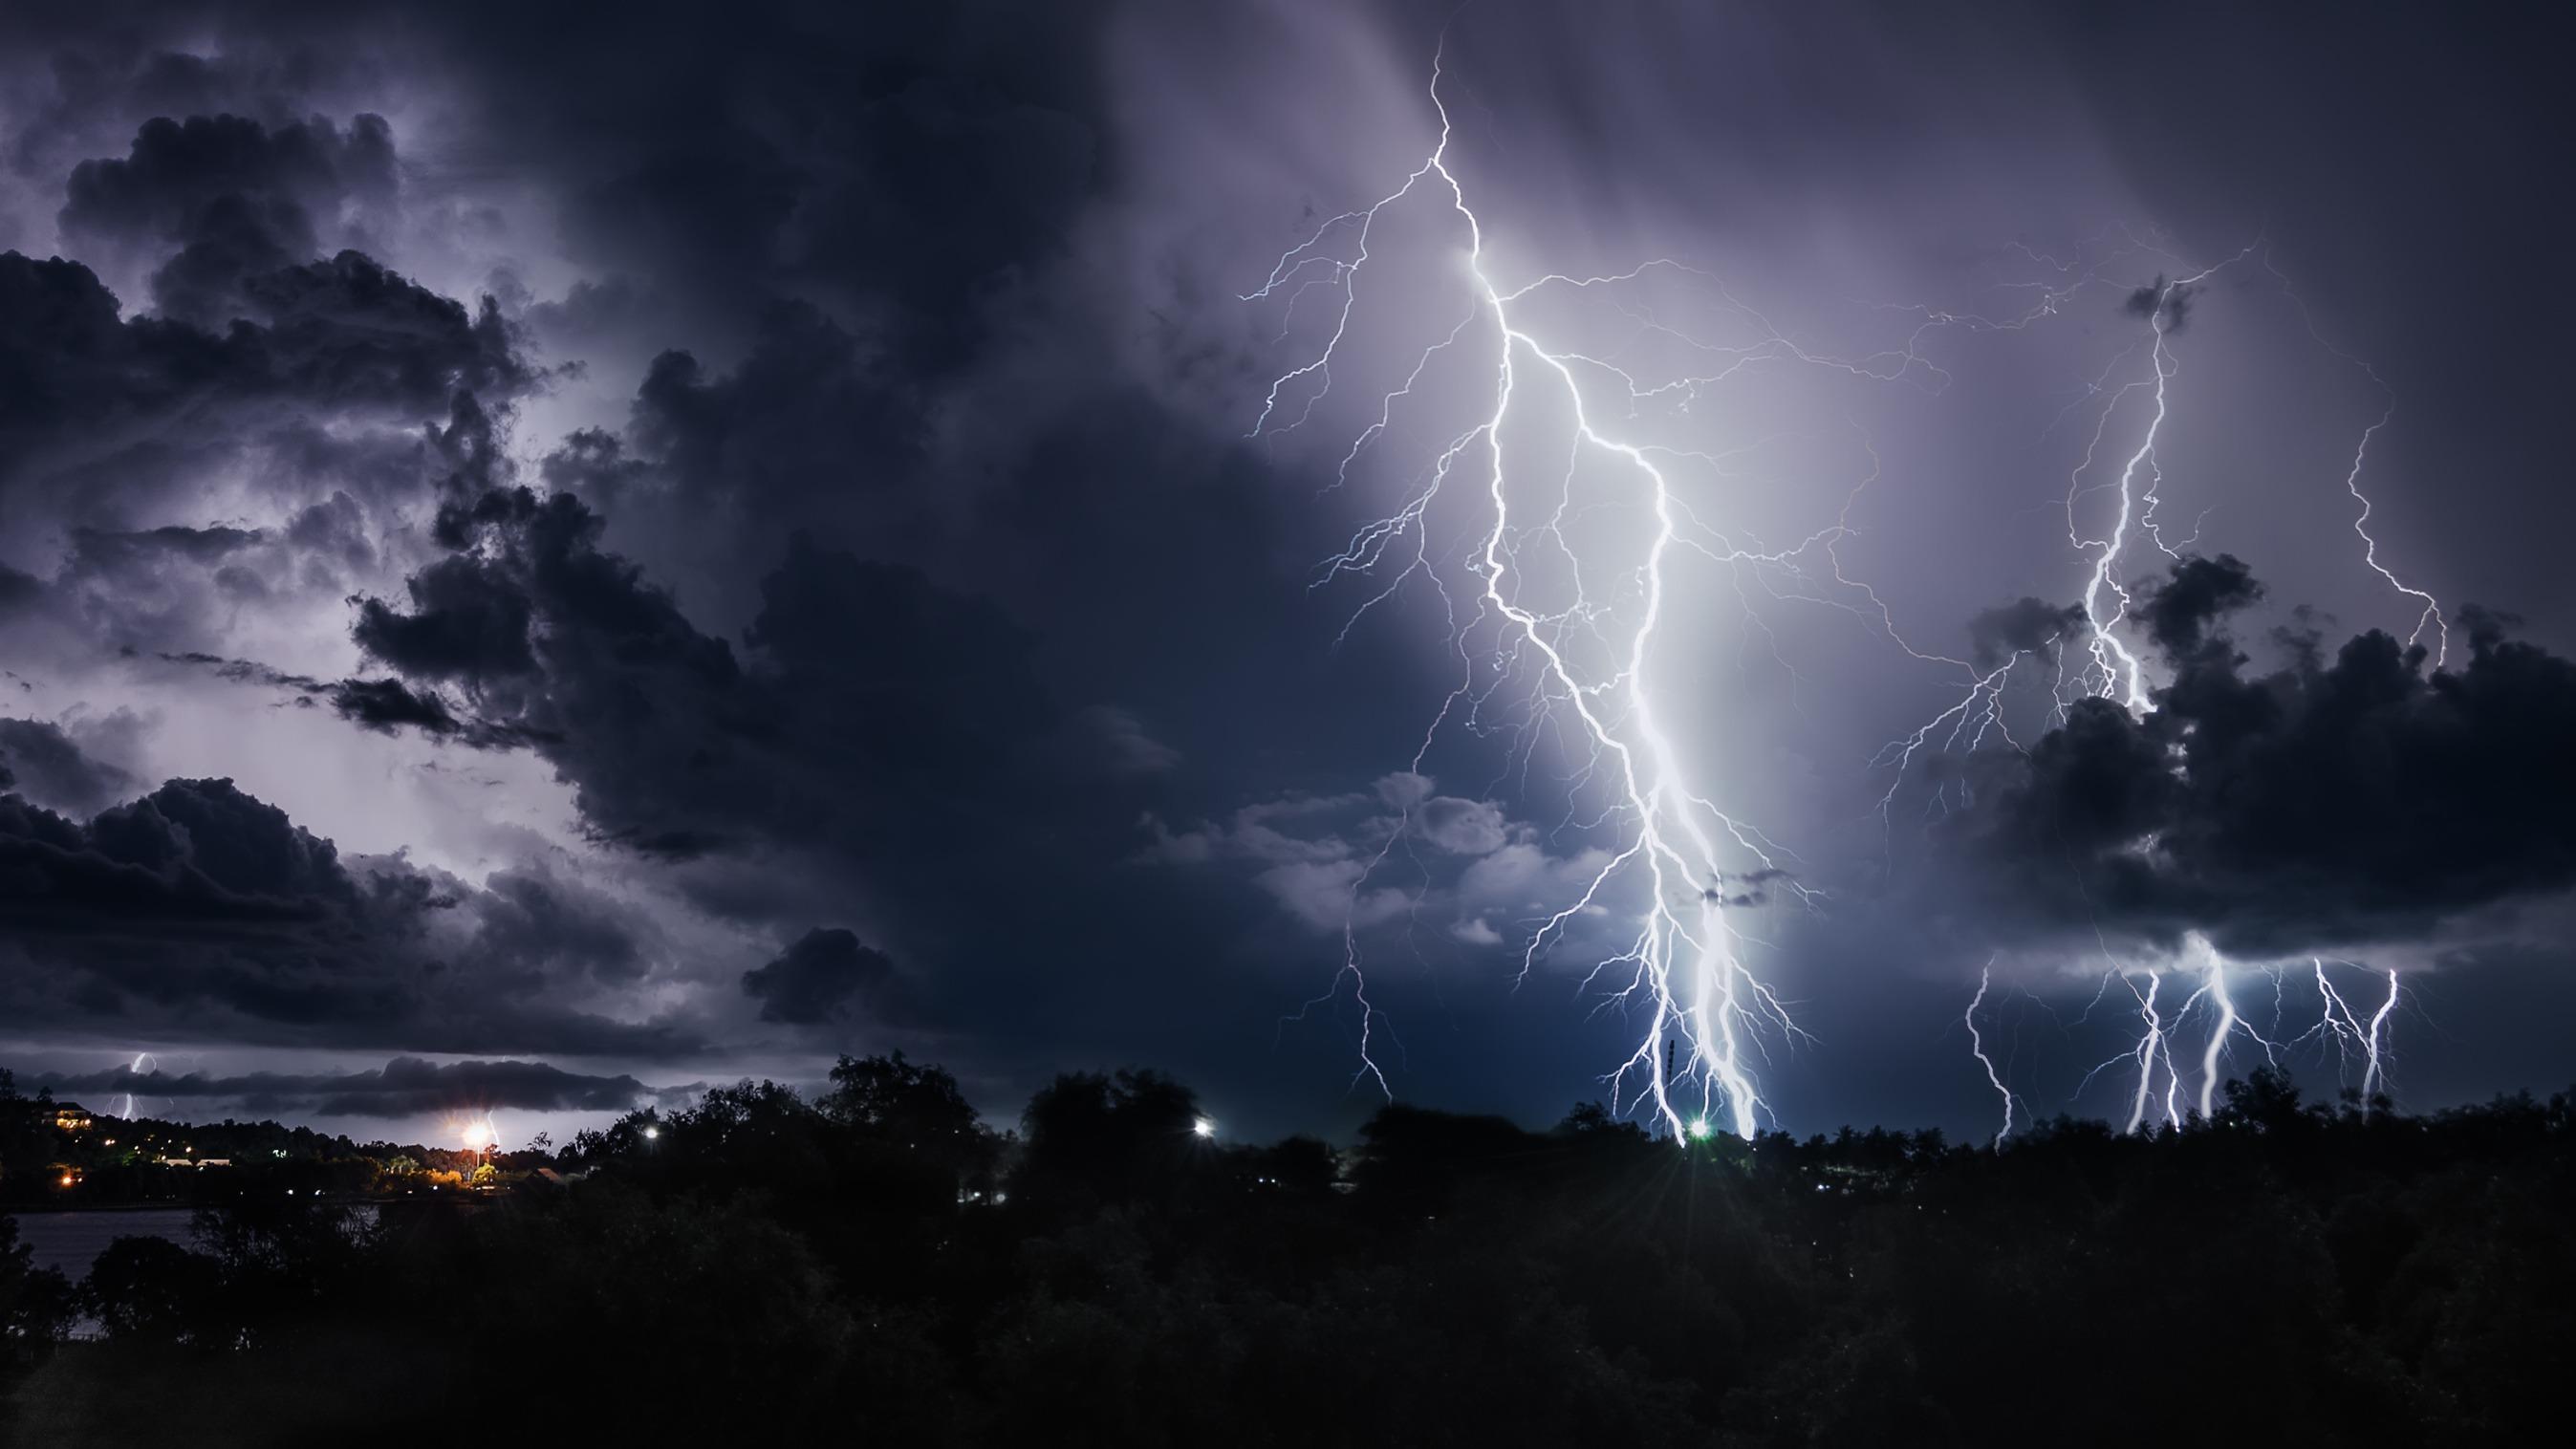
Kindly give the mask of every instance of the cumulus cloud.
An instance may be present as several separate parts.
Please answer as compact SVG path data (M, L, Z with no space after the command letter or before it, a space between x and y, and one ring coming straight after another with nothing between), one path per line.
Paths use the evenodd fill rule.
M84 161L69 176L60 223L65 239L85 251L114 258L143 254L166 256L151 281L154 305L165 316L218 325L241 312L245 278L278 272L324 252L325 221L337 235L343 215L386 216L399 186L392 133L382 116L359 115L345 133L324 117L270 128L244 116L202 116L154 118L137 131L127 156Z

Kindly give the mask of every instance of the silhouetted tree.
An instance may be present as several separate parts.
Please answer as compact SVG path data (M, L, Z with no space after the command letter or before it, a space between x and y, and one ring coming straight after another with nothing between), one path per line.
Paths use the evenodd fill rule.
M1061 1075L1033 1096L1023 1116L1023 1152L1013 1186L1031 1196L1081 1195L1108 1201L1167 1197L1209 1159L1210 1148L1195 1133L1200 1114L1194 1093L1177 1081L1152 1070L1122 1069L1112 1075L1078 1073Z
M945 1193L950 1202L964 1190L988 1191L999 1151L999 1140L985 1127L953 1077L942 1068L914 1066L899 1051L891 1056L842 1057L829 1075L832 1086L817 1103L821 1111L869 1149L871 1165L881 1177L911 1172L923 1177L931 1194Z
M16 1219L0 1212L0 1387L50 1354L68 1330L76 1311L73 1289L57 1270L33 1266L31 1247L22 1243Z
M80 1305L111 1339L223 1346L223 1320L217 1316L218 1300L223 1291L223 1269L215 1258L158 1237L121 1237L112 1241L93 1263L80 1288Z

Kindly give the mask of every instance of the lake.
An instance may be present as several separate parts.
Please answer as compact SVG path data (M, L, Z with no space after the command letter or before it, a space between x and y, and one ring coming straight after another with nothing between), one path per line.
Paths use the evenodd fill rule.
M148 1208L14 1213L21 1241L32 1247L34 1266L56 1268L77 1284L101 1252L117 1237L157 1237L190 1245L193 1208Z

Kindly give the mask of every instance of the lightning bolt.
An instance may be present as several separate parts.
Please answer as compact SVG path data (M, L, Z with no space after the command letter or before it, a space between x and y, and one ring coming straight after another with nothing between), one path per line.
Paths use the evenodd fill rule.
M137 1054L127 1070L129 1075L139 1077L155 1069L155 1060L151 1053L142 1052ZM117 1115L130 1120L136 1116L137 1101L132 1092L123 1094L124 1110Z
M2185 1075L2174 1059L2174 1039L2196 1015L2210 1017L2193 1094L2195 1113L2202 1121L2213 1120L2216 1095L2230 1043L2241 1035L2260 1048L2268 1065L2280 1066L2283 1051L2314 1041L2329 1042L2343 1055L2347 1072L2353 1059L2361 1061L2364 1101L2376 1094L2382 1082L2386 1028L2399 1000L2400 982L2395 970L2379 970L2388 985L2384 997L2365 1022L2330 978L2321 957L2312 960L2312 975L2319 1002L2318 1022L2296 1037L2277 1041L2245 1018L2230 990L2230 964L2197 935L2170 972L2198 976L2198 984L2169 1017L2159 1006L2166 969L2132 970L2115 967L2105 980L2122 983L2138 1003L2140 1028L2133 1044L2092 1068L2078 1088L2078 1094L2103 1072L2129 1065L2136 1069L2123 1132L2137 1133L2159 1114L2165 1126L2184 1126ZM2279 967L2265 967L2274 982L2274 1031L2283 1009L2283 983ZM1983 973L1970 1012L1987 992L1987 979ZM2136 978L2142 974L2147 984L2140 991Z
M1583 826L1609 830L1618 841L1568 904L1534 923L1522 950L1519 979L1624 890L1643 895L1625 948L1595 964L1584 985L1604 981L1644 1022L1632 1052L1608 1077L1615 1104L1641 1104L1679 1141L1706 1134L1713 1114L1750 1139L1766 1109L1751 1068L1765 1036L1805 1037L1783 1002L1753 971L1728 909L1755 898L1726 891L1729 879L1777 881L1803 902L1816 897L1781 864L1795 858L1697 787L1661 711L1663 681L1654 667L1672 603L1667 571L1686 553L1773 579L1798 576L1851 532L1846 516L1785 550L1737 540L1702 519L1671 471L1685 461L1723 468L1722 456L1663 446L1629 429L1657 405L1684 410L1706 390L1752 366L1790 362L1883 381L1920 376L1926 367L1910 345L1855 360L1818 355L1790 340L1706 273L1665 258L1607 277L1550 272L1512 286L1494 275L1484 222L1451 162L1452 126L1436 55L1429 92L1440 130L1431 151L1396 187L1367 207L1328 218L1282 255L1244 302L1337 289L1342 303L1321 349L1271 382L1250 433L1269 437L1304 426L1333 387L1386 215L1418 194L1435 195L1460 231L1469 307L1377 403L1334 469L1333 490L1454 356L1485 400L1441 446L1414 493L1392 513L1363 524L1319 571L1318 585L1347 575L1384 577L1343 630L1417 578L1429 580L1449 617L1460 672L1425 734L1423 749L1454 719L1480 729L1493 694L1507 679L1529 678L1540 718L1568 721L1584 764L1569 786L1599 785L1608 803ZM1528 314L1534 297L1609 293L1655 272L1701 281L1755 331L1750 343L1711 343L1630 311L1640 331L1710 360L1709 369L1651 381L1614 359L1551 343ZM1432 514L1454 504L1470 504L1480 521L1456 559L1473 608L1463 623L1433 541ZM1576 537L1573 519L1597 520L1623 507L1638 516L1632 568L1608 568ZM1367 1046L1376 1021L1355 932L1346 931L1341 972L1362 1009L1362 1077L1387 1082ZM1515 424L1558 414L1571 420L1564 453L1542 455L1517 439ZM1575 596L1551 605L1531 575L1538 562L1563 570ZM1577 481L1588 462L1616 479L1587 491ZM1832 584L1876 603L1834 560ZM1519 749L1535 751L1538 729L1522 728ZM1354 903L1386 852L1352 885ZM1831 601L1867 618L1859 597ZM1490 627L1489 649L1469 642Z
M2393 969L2382 969L2388 987L2380 1004L2365 1023L2331 980L2323 958L2312 958L2313 979L2323 1004L2319 1024L2299 1039L2324 1038L2333 1040L2347 1072L2353 1055L2359 1054L2363 1065L2361 1092L2365 1110L2379 1094L2384 1080L2383 1054L2388 1021L2397 1006L2400 993L2399 974Z
M1989 989L1991 972L1991 961L1986 969L1981 969L1979 985L1963 1016L1972 1043L1972 1053L2003 1104L2002 1123L1992 1142L1998 1147L2011 1133L2015 1118L2015 1098L1985 1050L1982 1036L1977 1023L1977 1013Z
M2069 544L2087 563L2081 594L2090 666L2068 675L2061 667L2050 687L2058 720L2071 696L2114 699L2140 717L2154 707L2144 660L2121 635L2132 604L2125 561L2134 541L2142 536L2165 557L2178 558L2199 536L2169 544L2156 517L2164 477L2157 450L2174 412L2172 386L2182 366L2173 340L2181 310L2195 292L2223 272L2253 260L2274 276L2318 347L2363 375L2385 400L2379 414L2360 433L2339 485L2357 509L2351 524L2366 568L2418 609L2407 643L2421 644L2429 633L2436 668L2447 659L2447 621L2436 596L2401 577L2380 558L2381 544L2369 525L2376 506L2360 485L2373 443L2395 418L2395 392L2373 365L2324 338L2304 300L2272 259L2267 242L2261 237L2230 257L2190 273L2141 285L2121 282L2149 318L2149 336L2138 375L2114 382L2114 375L2137 349L2117 354L2066 412L2098 399L2092 434L2068 477L2063 500ZM1914 759L1939 735L1943 752L1973 752L1993 737L2018 750L2018 741L1999 722L2008 679L2035 654L2026 649L1989 672L1970 671L1960 698L1913 733L1891 743L1876 763L1891 769L1889 805ZM2020 330L2058 313L2076 293L2095 283L2112 282L2106 268L2139 252L2165 255L2160 249L2129 237L2131 244L2046 293L2043 304L2009 321L1972 320L1986 330ZM2107 481L2097 481L2105 447L2131 396L2145 394L2144 424ZM2109 494L2108 517L2096 527L2082 521L2090 499ZM2065 272L2074 267L2028 252Z

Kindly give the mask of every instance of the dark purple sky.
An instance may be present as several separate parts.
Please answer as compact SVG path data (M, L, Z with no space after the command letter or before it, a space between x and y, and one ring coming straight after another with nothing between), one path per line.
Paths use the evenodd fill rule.
M1681 775L1779 850L1724 921L1807 1034L1744 1050L1780 1123L1995 1126L1961 1013L1990 970L1982 1028L2024 1111L2128 1116L2136 1068L2082 1075L2130 1046L2153 972L2174 1004L2220 969L2248 1023L2285 1042L2319 1024L2318 968L2368 1008L2398 969L2389 1083L2413 1107L2569 1079L2572 671L2571 503L2558 482L2568 298L2538 257L2567 227L2556 53L2536 21L2364 7L1536 6L1362 5L849 7L135 6L0 21L0 1059L93 1105L260 1112L397 1136L477 1106L524 1134L746 1073L813 1082L837 1052L897 1049L947 1063L1001 1116L1055 1070L1144 1062L1179 1072L1243 1132L1344 1131L1376 1104L1344 961L1356 952L1377 1011L1370 1055L1405 1099L1552 1120L1653 1029L1605 988L1652 894L1623 874L1524 972L1527 942L1636 837L1577 713L1480 595L1489 447L1364 570L1318 568L1435 478L1443 448L1492 412L1499 354L1445 192L1390 207L1357 274L1324 262L1244 301L1317 224L1396 190L1436 144L1432 58L1491 282L1683 271L1529 293L1512 315L1583 374L1587 409L1662 459L1688 516L1648 661ZM1530 389L1504 437L1517 589L1582 668L1615 669L1642 606L1640 479ZM2174 551L2249 569L2188 571L2137 532L2117 562L2150 709L2059 708L2046 669L2071 640L2063 701L2080 694L2088 537L2145 439L2161 340L2167 409L2142 472ZM1943 728L1899 771L1881 754L2027 645L1983 750ZM2450 652L2405 655L2420 607L2368 564L2348 479L2368 495L2379 564L2442 602ZM2214 1018L2204 1007L2172 1043L2187 1103ZM2290 1050L2320 1090L2338 1076L2331 1030Z

